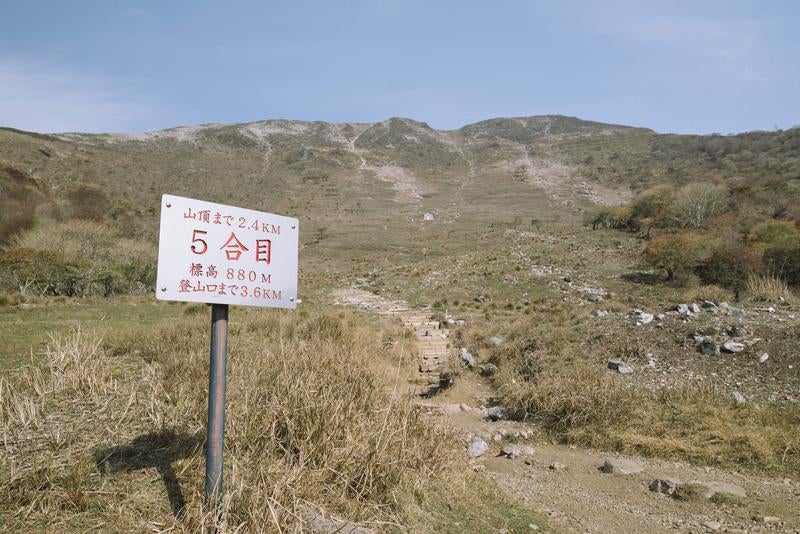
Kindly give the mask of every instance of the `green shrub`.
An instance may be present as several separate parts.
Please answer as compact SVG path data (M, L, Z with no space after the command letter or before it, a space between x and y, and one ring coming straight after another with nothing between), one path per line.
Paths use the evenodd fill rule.
M774 247L790 246L792 243L800 241L800 229L798 229L794 222L786 221L771 220L755 227L750 233L749 238L750 242L756 246L764 249Z
M8 290L17 291L22 294L30 293L41 295L63 295L72 296L78 293L81 279L80 272L80 267L77 263L69 262L57 252L41 251L26 249L14 249L0 253L0 285Z
M644 251L644 259L651 266L665 270L667 274L667 280L673 280L676 274L690 272L700 263L702 257L706 250L705 244L699 235L687 232L685 233L665 235L654 238L647 246Z

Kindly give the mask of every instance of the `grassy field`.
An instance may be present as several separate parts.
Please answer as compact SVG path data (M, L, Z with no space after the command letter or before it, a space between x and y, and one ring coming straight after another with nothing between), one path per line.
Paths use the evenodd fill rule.
M166 318L180 317L185 309L182 305L161 303L147 297L122 297L113 299L63 299L57 303L43 299L29 303L29 307L0 307L0 368L12 368L31 360L37 361L52 335L62 335L78 330L106 337L124 336L135 332L144 333Z
M310 506L386 531L445 531L506 528L509 532L526 531L528 523L545 524L539 517L485 483L461 472L457 441L410 404L410 398L397 393L386 402L386 388L405 388L395 381L399 366L413 366L404 342L387 345L380 324L343 311L287 313L238 309L231 312L224 522L226 529L273 530L295 523ZM208 312L206 307L122 302L98 304L63 302L44 310L7 311L8 316L36 311L40 328L54 331L33 365L6 370L0 379L3 454L0 505L3 530L34 532L43 529L121 531L173 528L190 532L209 527L212 517L204 503L202 445L204 439L208 353ZM80 307L84 328L71 328L60 321L76 315ZM36 343L39 338L31 331L27 340Z

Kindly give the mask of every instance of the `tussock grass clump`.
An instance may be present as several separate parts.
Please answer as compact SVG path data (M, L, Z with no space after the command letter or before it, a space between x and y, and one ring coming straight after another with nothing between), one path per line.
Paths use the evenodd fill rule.
M703 501L706 490L705 486L698 484L689 483L685 484L680 484L676 489L672 497L681 501Z
M755 302L777 302L781 301L794 302L794 295L788 285L779 277L771 274L761 275L751 274L747 279L745 286L744 295L747 300Z
M0 380L0 424L6 452L0 462L0 517L9 530L35 530L57 524L68 530L82 527L135 530L148 523L190 532L211 528L213 516L203 500L204 463L201 448L205 437L208 370L208 317L186 316L142 337L106 342L79 332L50 341L42 367L28 367ZM232 317L228 369L225 468L222 524L227 530L262 531L298 526L308 506L380 528L404 523L420 489L451 470L456 440L429 420L401 394L387 395L386 382L371 372L373 359L400 359L373 329L357 327L347 319L317 313L298 320L298 315L250 312Z
M549 431L556 433L567 433L583 427L603 427L621 423L637 415L642 395L637 390L628 387L614 377L598 373L592 369L580 367L564 373L551 371L544 373L535 381L506 385L502 391L502 399L504 404L510 411L520 417L536 421Z
M699 287L688 289L682 295L681 303L709 301L716 303L723 302L732 302L735 298L734 293L727 289L714 285L704 285Z

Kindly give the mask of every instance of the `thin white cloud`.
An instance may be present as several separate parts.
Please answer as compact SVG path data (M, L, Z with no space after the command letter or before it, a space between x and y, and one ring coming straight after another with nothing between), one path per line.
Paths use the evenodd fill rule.
M157 118L157 108L149 99L105 78L71 71L42 62L0 57L0 125L24 130L49 133L60 132L106 132L139 130Z
M763 68L773 50L768 43L768 29L764 21L753 18L745 18L720 12L712 16L689 12L677 6L622 1L610 4L604 8L596 8L589 13L585 23L590 30L633 46L655 47L669 50L686 65L700 68L705 75L720 75L731 80L744 81L764 81Z

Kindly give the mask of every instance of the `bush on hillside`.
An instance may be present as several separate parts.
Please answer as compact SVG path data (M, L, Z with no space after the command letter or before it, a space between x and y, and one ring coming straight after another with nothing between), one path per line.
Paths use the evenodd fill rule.
M800 286L800 239L767 248L764 252L764 260L770 271L782 277L788 283L795 286Z
M751 248L739 243L725 244L713 252L703 263L698 270L703 281L709 284L714 284L731 289L738 292L743 289L748 279L752 275L763 274L766 270L760 255Z
M762 249L767 249L773 247L791 246L791 244L800 240L800 230L794 222L788 221L771 220L758 225L749 234L749 240L753 245Z
M34 278L49 280L56 274L56 283L47 283L45 287L31 286L32 290L45 294L55 294L73 296L101 295L106 296L122 293L139 293L151 291L155 285L156 267L156 248L151 244L135 240L120 238L114 230L98 222L82 220L72 220L61 223L38 226L15 237L12 241L9 253L15 253L20 257L29 256L44 257L48 254L57 259L56 266L63 264L69 265L69 284L65 285L64 270L57 266L44 278L41 272Z
M80 182L68 191L66 195L70 205L72 218L96 221L102 221L105 217L109 210L109 200L106 194L98 187L92 184Z
M684 274L692 271L699 265L706 250L706 246L701 236L687 232L677 234L671 234L659 236L653 239L644 250L644 259L649 265L666 271L668 281L673 280L677 274Z
M0 253L0 286L7 290L17 291L21 294L34 294L42 296L51 295L62 295L73 296L77 294L81 285L80 266L76 263L69 262L60 253L49 251L40 251L28 249L14 249Z
M690 183L677 191L670 207L670 218L674 226L681 228L699 228L708 218L728 210L728 198L727 191L722 187L707 183Z

